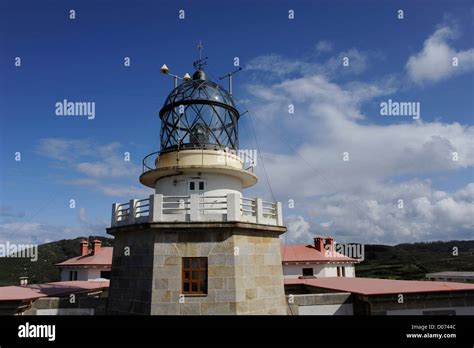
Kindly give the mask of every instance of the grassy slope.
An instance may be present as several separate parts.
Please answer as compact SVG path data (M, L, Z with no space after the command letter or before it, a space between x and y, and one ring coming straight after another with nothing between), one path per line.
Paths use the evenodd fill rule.
M360 277L371 277L397 279L423 279L426 273L445 271L474 271L474 241L451 241L447 242L437 242L406 244L402 244L394 246L374 245L366 245L365 250L366 260L360 264L356 266L356 275ZM459 252L458 256L453 255L453 247L457 247Z

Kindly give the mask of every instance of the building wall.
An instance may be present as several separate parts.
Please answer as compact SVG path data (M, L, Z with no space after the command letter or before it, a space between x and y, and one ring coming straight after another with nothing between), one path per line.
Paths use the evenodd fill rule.
M332 305L322 305L304 306L300 306L298 315L353 315L353 308L352 304L334 304Z
M297 265L291 264L289 265L283 265L283 273L286 278L297 278L303 275L303 268L313 268L313 273L315 277L337 277L337 267L345 267L345 277L355 277L355 267L351 264L341 264L337 266L330 264L301 264Z
M289 293L286 298L290 305L289 307L288 314L293 315L354 315L351 293L329 293L307 294L293 294Z
M402 314L411 315L417 315L430 314L426 312L448 311L454 309L458 315L474 314L474 291L444 291L442 292L419 293L403 294L403 303L398 303L398 295L388 295L356 296L354 303L354 311L356 314L375 315L398 315Z
M240 180L227 175L219 174L202 173L199 177L196 173L192 174L186 174L169 177L165 177L157 181L156 186L156 193L165 195L166 196L185 196L191 193L200 193L197 191L193 192L189 191L188 180L201 180L205 182L205 187L204 194L212 196L224 196L228 193L241 193L242 187Z
M105 267L107 268L62 268L60 274L61 281L69 281L70 279L70 271L77 271L77 280L91 280L100 278L100 275L101 271L110 271L110 267Z
M224 314L286 314L281 261L279 235L285 229L261 225L236 223L199 223L200 228L195 228L196 224L188 223L182 229L158 228L145 228L137 230L138 225L131 226L135 231L118 231L115 235L115 243L109 301L109 313L116 314L134 313L139 314L170 315L183 314L195 315ZM191 296L179 297L182 293L182 257L208 257L208 294L203 296ZM131 257L123 256L121 250L125 245L130 245Z
M69 296L61 297L51 297L39 298L32 303L31 307L22 313L22 315L104 315L107 301L107 290L102 291L97 289L97 293L90 295L87 293L79 293L75 294L75 301L71 302Z

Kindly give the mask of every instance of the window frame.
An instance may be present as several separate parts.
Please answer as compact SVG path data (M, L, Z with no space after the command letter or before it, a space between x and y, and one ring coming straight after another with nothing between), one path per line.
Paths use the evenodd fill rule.
M206 180L198 179L189 179L188 182L188 192L193 193L204 193L206 189ZM202 186L202 190L201 188Z
M182 270L181 293L185 296L207 296L208 292L208 257L182 257ZM197 261L197 267L194 268L193 261ZM192 290L195 283L196 285L196 290ZM204 271L204 278L200 277ZM196 274L198 278L194 279L194 274ZM202 285L202 281L204 289L201 289ZM189 290L185 290L186 287Z

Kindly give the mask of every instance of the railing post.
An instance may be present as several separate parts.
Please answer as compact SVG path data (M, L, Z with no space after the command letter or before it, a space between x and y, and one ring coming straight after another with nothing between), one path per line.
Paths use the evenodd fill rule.
M137 199L132 199L130 200L129 209L129 214L128 218L129 224L134 224L136 219L136 213Z
M117 215L118 203L113 203L112 206L111 227L117 226L115 225L118 223L117 219Z
M163 205L163 195L161 194L151 194L149 200L149 222L157 222L162 221L162 217L163 211L162 209Z
M263 200L260 198L256 198L255 201L255 207L256 223L263 223Z
M197 194L191 194L190 197L190 221L199 221L199 217L200 213L199 208L199 195Z
M282 207L282 203L280 202L276 202L276 218L277 226L283 226L283 218Z
M235 193L228 193L226 198L227 202L226 201L227 209L227 221L241 221L241 197L239 194Z

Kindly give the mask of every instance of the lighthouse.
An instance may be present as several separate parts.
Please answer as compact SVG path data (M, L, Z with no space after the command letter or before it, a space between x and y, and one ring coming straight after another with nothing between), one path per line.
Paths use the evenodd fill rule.
M109 314L194 315L223 314L286 314L279 236L287 230L283 224L281 203L265 201L258 197L245 197L244 190L258 183L251 164L247 168L239 150L239 113L232 96L232 74L227 75L229 82L228 90L211 80L205 70L205 59L201 58L194 63L195 72L182 78L172 74L165 64L161 69L161 73L174 77L174 85L159 113L161 123L159 151L146 156L143 162L143 171L139 178L140 183L155 190L153 194L145 198L133 198L126 202L113 204L111 226L106 232L115 237L108 304Z

